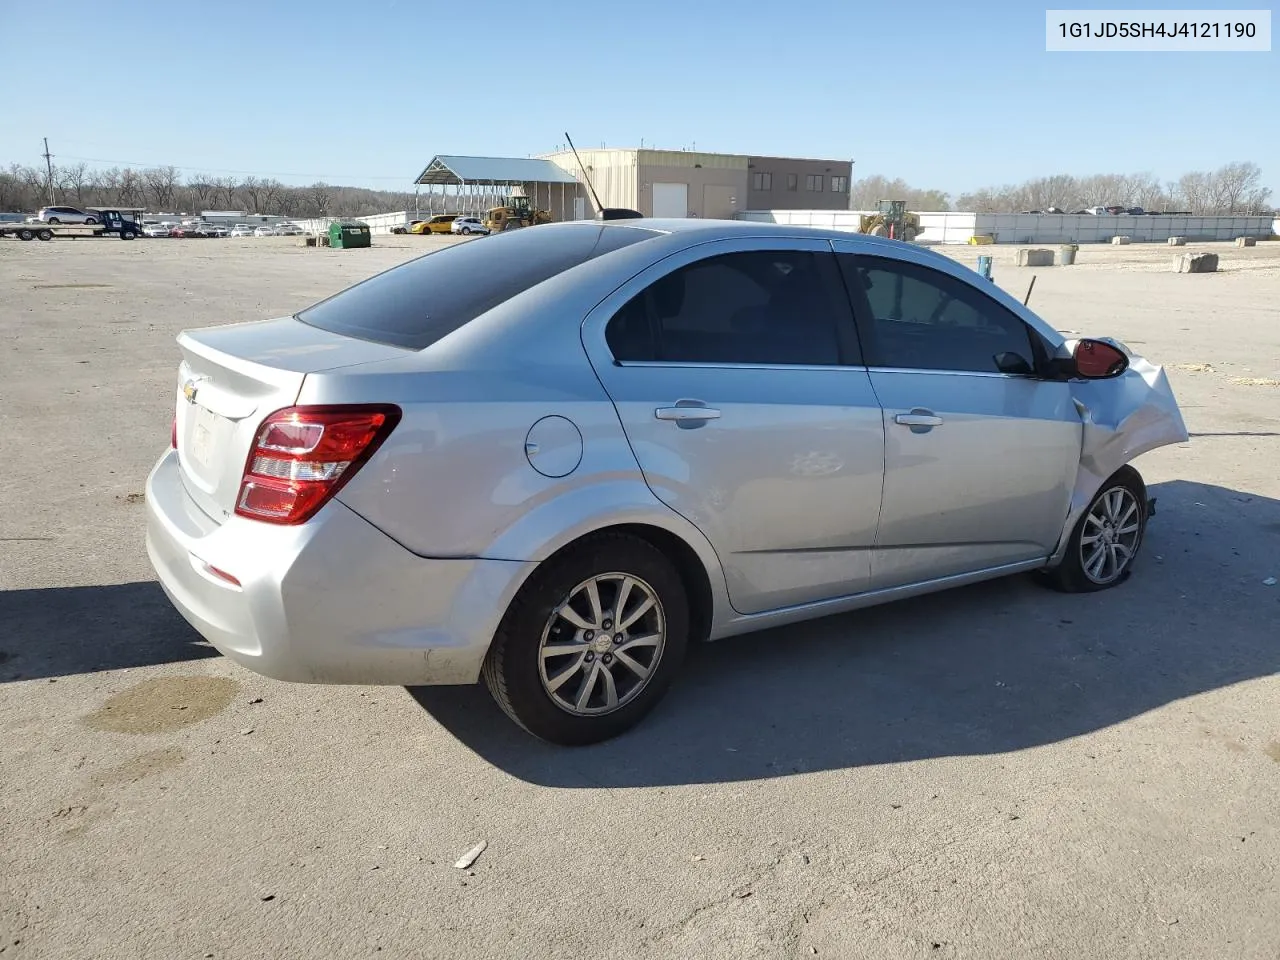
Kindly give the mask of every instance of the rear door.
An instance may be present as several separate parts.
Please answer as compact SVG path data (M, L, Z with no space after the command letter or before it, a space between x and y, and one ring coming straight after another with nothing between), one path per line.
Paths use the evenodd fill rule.
M885 435L885 489L873 563L874 586L890 587L1048 557L1056 545L1068 511L1081 451L1082 425L1067 383L1041 379L1032 372L1038 357L1035 335L1018 316L974 285L940 269L902 259L840 252L838 257L857 315L872 384L883 408Z
M834 256L827 241L752 238L703 244L669 257L629 281L591 313L583 327L584 346L618 413L645 479L656 496L699 528L718 552L733 607L746 614L855 593L867 588L883 477L883 424L861 355Z

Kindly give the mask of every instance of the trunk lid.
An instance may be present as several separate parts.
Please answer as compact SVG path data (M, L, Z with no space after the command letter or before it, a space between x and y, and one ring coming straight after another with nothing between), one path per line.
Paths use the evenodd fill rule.
M195 504L219 523L233 513L246 461L262 420L271 413L295 403L307 374L402 356L408 351L403 348L356 340L287 318L185 331L177 337L182 354L176 396L178 452L182 482Z

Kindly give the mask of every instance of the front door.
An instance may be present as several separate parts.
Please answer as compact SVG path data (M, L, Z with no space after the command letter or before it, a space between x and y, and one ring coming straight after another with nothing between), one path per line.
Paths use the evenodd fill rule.
M840 254L839 259L858 317L872 385L884 411L886 468L885 489L872 567L875 587L890 587L1047 557L1057 544L1068 510L1081 450L1082 425L1066 383L1039 379L1031 371L1036 362L1033 334L1021 318L970 283L944 271L895 258Z
M851 313L829 245L825 241L752 239L709 243L666 260L630 281L592 313L584 327L584 345L615 406L645 479L657 497L698 527L716 550L725 572L730 600L739 612L752 613L855 593L867 589L883 476L883 428L880 410L860 358Z

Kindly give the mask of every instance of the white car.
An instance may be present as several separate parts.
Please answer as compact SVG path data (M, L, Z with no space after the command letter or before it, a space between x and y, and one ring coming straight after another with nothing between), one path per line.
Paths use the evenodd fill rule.
M230 232L229 236L234 238L241 237L250 237L254 236L254 228L250 225L241 223L234 225Z
M253 236L258 237L268 237L276 235L275 230L271 227L266 225L262 225L255 228L253 232Z
M170 231L169 227L159 223L149 224L144 226L142 231L145 236L150 237L170 237Z
M305 232L302 228L295 224L291 223L280 223L275 226L275 231L277 235L286 236L302 236Z
M489 234L490 230L481 220L475 217L459 217L452 222L450 232L454 234L470 235L473 234Z
M224 238L229 236L229 231L227 227L221 224L206 223L199 224L199 226L204 232L207 237L217 237Z

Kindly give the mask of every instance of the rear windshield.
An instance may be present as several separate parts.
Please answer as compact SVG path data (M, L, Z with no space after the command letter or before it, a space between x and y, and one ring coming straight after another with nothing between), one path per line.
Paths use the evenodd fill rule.
M491 309L539 283L587 261L657 235L654 231L636 228L585 224L568 228L530 227L466 242L425 255L359 283L297 314L297 319L315 327L354 338L413 349L423 349Z

